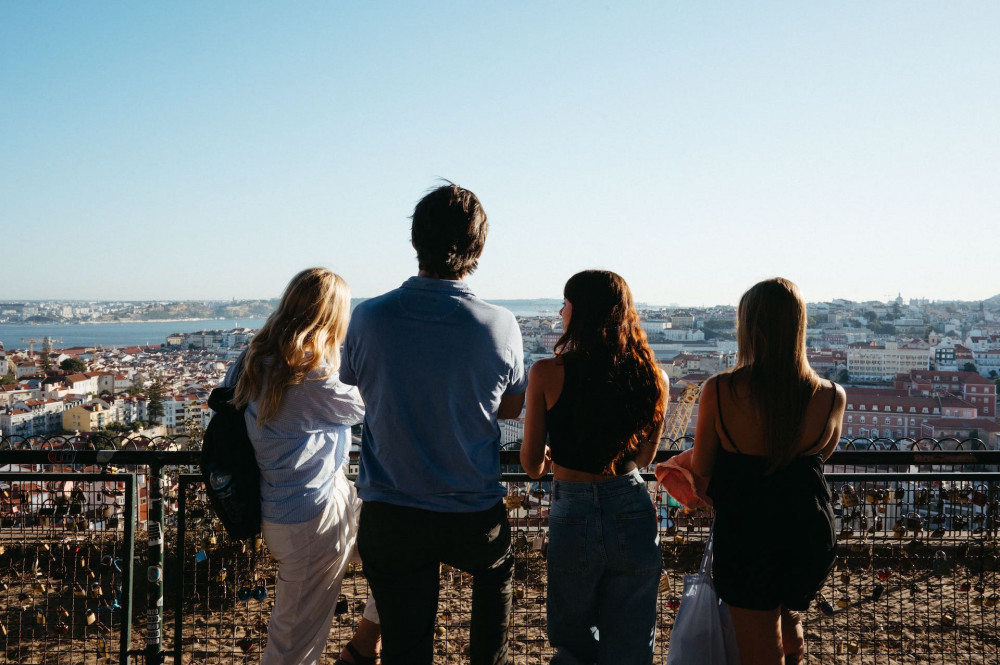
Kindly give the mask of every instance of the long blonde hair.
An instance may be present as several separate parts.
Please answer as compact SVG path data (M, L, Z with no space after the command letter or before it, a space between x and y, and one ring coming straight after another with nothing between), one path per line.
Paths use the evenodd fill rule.
M310 268L298 273L288 284L278 306L252 340L245 357L243 371L236 386L233 404L239 409L252 400L261 400L256 422L264 424L277 414L286 387L303 383L307 375L321 366L325 359L331 373L340 367L340 347L346 334L350 311L350 289L342 278L326 268Z
M737 362L730 375L730 387L736 387L733 379L737 373L747 372L751 402L761 419L770 472L784 467L797 453L796 448L806 409L821 380L807 361L806 346L807 311L798 287L792 281L782 278L774 278L757 283L742 295L737 311Z

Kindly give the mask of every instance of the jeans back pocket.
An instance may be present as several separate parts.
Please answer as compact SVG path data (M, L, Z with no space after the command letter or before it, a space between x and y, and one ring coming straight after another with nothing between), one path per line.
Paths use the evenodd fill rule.
M588 562L588 521L586 517L554 517L550 515L549 520L549 541L547 553L548 566L551 570L570 573L578 573L586 569Z

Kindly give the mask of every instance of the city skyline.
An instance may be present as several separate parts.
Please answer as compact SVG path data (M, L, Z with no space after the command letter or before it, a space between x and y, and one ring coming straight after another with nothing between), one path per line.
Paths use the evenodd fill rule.
M487 7L438 2L355 7L312 1L279 6L182 2L161 6L0 3L0 138L0 226L6 233L0 300L220 300L276 297L293 274L310 265L326 265L344 276L356 296L371 297L395 287L416 271L407 218L419 197L443 177L474 190L481 198L492 226L480 268L469 280L477 294L492 301L558 295L569 275L596 266L622 273L640 302L698 307L731 304L758 280L780 274L798 283L807 301L920 299L978 301L998 295L1000 271L988 253L997 238L1000 119L1000 46L989 26L1000 24L1000 5L978 2L949 6L919 2L842 5L781 1L758 7L730 1L713 5L560 3Z

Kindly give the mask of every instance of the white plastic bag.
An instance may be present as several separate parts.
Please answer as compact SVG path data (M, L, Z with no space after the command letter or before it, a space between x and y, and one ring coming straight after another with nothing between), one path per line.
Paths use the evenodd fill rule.
M727 605L718 598L711 580L711 571L714 529L709 537L698 574L684 576L684 589L679 610L670 636L667 665L740 665L737 641Z

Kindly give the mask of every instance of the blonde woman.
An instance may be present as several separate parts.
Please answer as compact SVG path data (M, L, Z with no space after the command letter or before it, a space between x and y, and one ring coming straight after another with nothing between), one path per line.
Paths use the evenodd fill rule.
M805 344L806 308L797 286L787 279L777 278L757 283L741 297L737 314L738 357L736 367L707 381L702 391L693 450L693 471L701 477L711 477L707 490L715 509L713 577L717 593L729 606L743 665L773 665L799 663L804 655L803 630L797 613L806 609L833 567L836 547L830 491L823 475L824 463L839 442L846 399L843 387L821 379L808 364Z
M345 571L355 546L359 503L353 485L344 474L351 438L350 426L362 421L365 407L356 389L342 384L338 379L339 355L349 319L350 291L344 280L326 268L311 268L298 273L287 286L278 306L254 338L244 356L230 370L225 383L236 381L234 404L245 409L247 427L261 473L262 530L265 542L279 564L275 603L268 629L268 642L261 661L265 665L317 664L323 654ZM337 662L362 664L373 662L378 618L370 597L362 625Z

